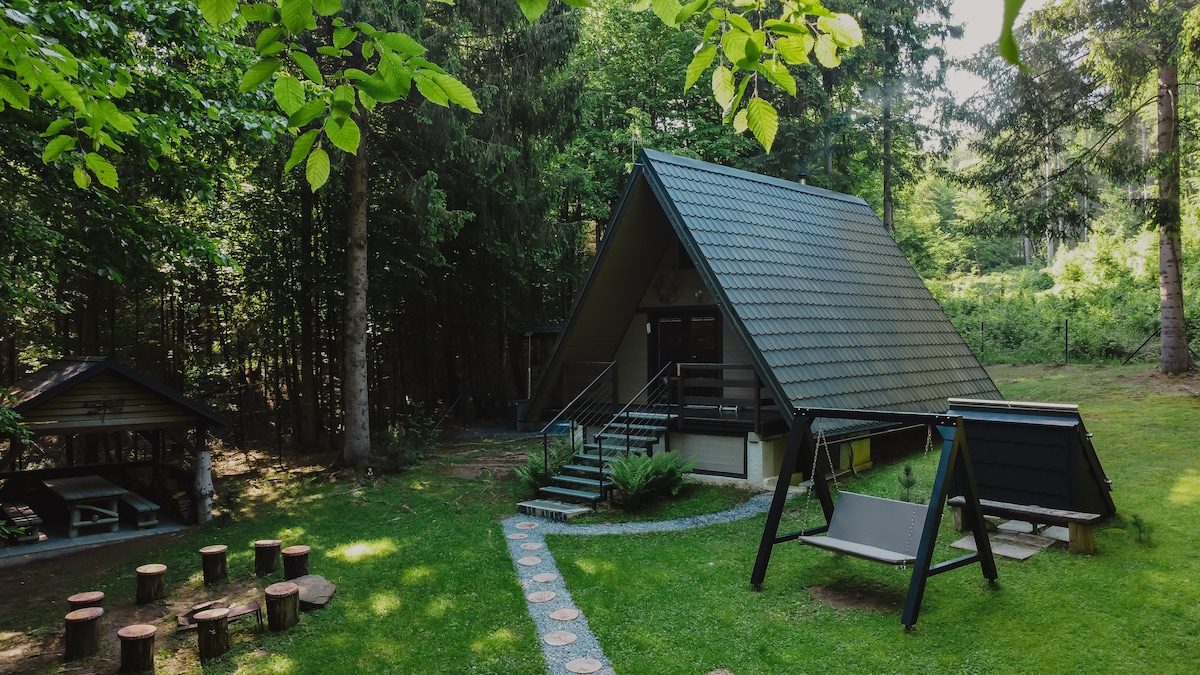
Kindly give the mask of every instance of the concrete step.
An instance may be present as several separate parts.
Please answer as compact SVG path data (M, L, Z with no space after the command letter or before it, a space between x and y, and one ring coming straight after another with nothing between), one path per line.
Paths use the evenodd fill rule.
M518 503L517 512L523 514L539 517L562 522L583 514L592 512L592 508L578 504L546 499L537 499Z
M580 502L594 504L602 500L600 493L555 486L544 487L539 489L539 497L554 499L570 502Z

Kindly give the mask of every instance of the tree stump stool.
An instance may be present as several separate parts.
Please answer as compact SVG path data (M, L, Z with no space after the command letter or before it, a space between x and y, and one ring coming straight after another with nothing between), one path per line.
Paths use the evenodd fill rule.
M65 647L64 660L69 661L80 659L92 655L98 650L100 643L100 619L105 611L99 607L87 607L72 611L65 616L65 632L64 643Z
M309 566L308 561L310 550L310 546L300 545L286 547L282 551L285 580L289 580L309 574Z
M259 540L254 542L255 554L255 572L257 576L265 576L275 572L280 567L281 541L273 539Z
M212 585L220 581L228 579L227 554L228 547L224 545L212 545L200 548L204 581L205 585Z
M229 613L228 608L217 608L196 613L193 618L197 625L197 634L199 657L202 662L216 658L228 652L230 648L230 641L227 618Z
M157 630L155 626L140 624L122 627L118 632L121 644L121 652L120 673L140 673L154 670L154 651L155 637Z
M102 606L105 594L99 591L91 591L80 593L69 596L67 600L71 611L89 607L98 607Z
M285 581L268 586L265 590L268 627L271 631L283 631L299 623L299 596L300 588L294 583Z
M163 578L167 567L161 564L149 564L136 567L137 577L136 604L140 605L160 600L165 597L164 582Z

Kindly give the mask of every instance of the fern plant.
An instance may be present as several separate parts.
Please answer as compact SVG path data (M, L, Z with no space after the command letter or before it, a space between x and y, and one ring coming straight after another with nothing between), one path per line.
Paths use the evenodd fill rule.
M550 485L553 477L559 473L563 466L570 462L574 454L573 448L569 442L563 439L556 439L551 441L546 449L539 448L528 451L526 464L516 468L515 472L521 484L536 494L539 488Z
M684 484L684 476L694 468L695 459L683 460L678 452L663 452L651 457L645 454L631 453L609 463L611 473L609 477L612 483L621 493L626 505L631 508L635 508L654 496L677 495Z

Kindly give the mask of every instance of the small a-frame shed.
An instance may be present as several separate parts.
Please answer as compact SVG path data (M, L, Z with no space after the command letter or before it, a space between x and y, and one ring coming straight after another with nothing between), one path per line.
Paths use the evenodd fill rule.
M211 459L206 440L208 429L228 427L228 421L213 410L105 356L74 356L57 360L15 383L10 389L16 401L10 407L19 413L34 438L58 437L63 455L56 459L54 468L29 470L25 446L11 438L7 451L0 458L0 476L7 484L42 473L54 476L128 464L162 464L174 447L193 455L194 476L186 487L195 514L182 514L203 522L210 518L212 493ZM161 484L148 487L163 501L170 497ZM161 473L155 473L154 482L163 480Z
M614 210L591 269L525 411L525 421L549 421L575 400L588 378L573 378L575 373L608 372L615 409L664 401L673 406L658 444L696 459L696 471L770 485L782 461L786 431L797 406L942 413L948 398L1001 399L999 391L868 204L858 197L646 149L640 154ZM862 422L832 420L829 424L845 431L843 447L858 444ZM645 394L663 374L677 383L653 401ZM857 454L858 446L841 448L843 453Z

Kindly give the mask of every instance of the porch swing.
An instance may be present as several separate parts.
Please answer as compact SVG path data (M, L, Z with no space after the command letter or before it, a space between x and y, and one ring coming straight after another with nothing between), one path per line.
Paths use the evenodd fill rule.
M798 408L763 534L751 581L753 588L760 591L774 545L794 540L804 544L902 568L912 565L913 569L901 623L910 630L917 621L928 577L978 562L984 577L993 583L998 575L985 527L961 417L952 415L841 409ZM923 425L927 427L926 452L931 448L932 428L936 426L944 442L928 506L839 490L836 508L829 488L827 475L834 473L827 443L817 443L810 427L818 418L847 419ZM964 488L963 519L974 536L976 552L933 565L932 555L947 497L949 476ZM793 474L809 467L810 492L820 500L826 524L783 535L777 534Z

